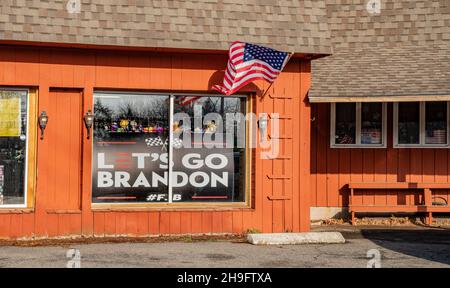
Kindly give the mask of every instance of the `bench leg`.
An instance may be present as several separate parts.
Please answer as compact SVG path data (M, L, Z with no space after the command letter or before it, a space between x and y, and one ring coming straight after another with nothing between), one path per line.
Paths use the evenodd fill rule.
M356 224L356 220L355 213L354 211L351 211L351 224L354 225Z
M430 226L433 224L433 219L432 212L428 212L427 214L426 221L427 223L426 224Z
M425 190L424 188L424 201L423 201L425 206L431 206L432 204L432 194L431 189L426 188Z

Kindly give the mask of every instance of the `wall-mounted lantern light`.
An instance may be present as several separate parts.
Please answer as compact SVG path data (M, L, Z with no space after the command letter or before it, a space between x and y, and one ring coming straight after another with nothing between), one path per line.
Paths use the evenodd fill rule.
M44 131L48 123L48 118L49 120L47 113L46 115L46 111L42 111L39 117L38 118L39 125L41 132L41 134L40 139L43 140L44 138Z
M86 113L84 117L84 120L85 126L87 130L87 139L90 139L90 129L92 128L94 120L94 115L91 111L90 108Z
M264 137L267 129L268 123L268 117L266 113L262 114L261 114L258 121L258 127L259 125L261 140Z

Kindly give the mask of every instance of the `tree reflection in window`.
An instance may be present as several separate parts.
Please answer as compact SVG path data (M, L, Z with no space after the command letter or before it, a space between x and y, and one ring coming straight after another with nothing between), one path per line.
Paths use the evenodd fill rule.
M121 96L109 96L97 96L94 104L95 118L95 136L103 139L106 137L113 137L114 133L150 133L167 131L168 127L168 97L131 96L127 97Z

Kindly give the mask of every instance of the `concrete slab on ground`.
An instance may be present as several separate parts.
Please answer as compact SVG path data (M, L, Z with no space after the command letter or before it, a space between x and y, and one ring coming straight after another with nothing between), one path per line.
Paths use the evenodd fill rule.
M256 234L248 234L247 239L249 243L256 245L285 245L308 244L341 244L345 243L345 240L341 233L337 232L311 232L307 233L278 233Z

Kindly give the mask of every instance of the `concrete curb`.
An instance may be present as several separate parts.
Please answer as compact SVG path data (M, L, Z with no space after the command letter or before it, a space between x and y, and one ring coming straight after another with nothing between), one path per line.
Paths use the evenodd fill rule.
M341 244L345 243L345 239L340 232L308 232L306 233L282 233L260 234L248 234L247 237L248 242L255 245L282 245L305 244Z

